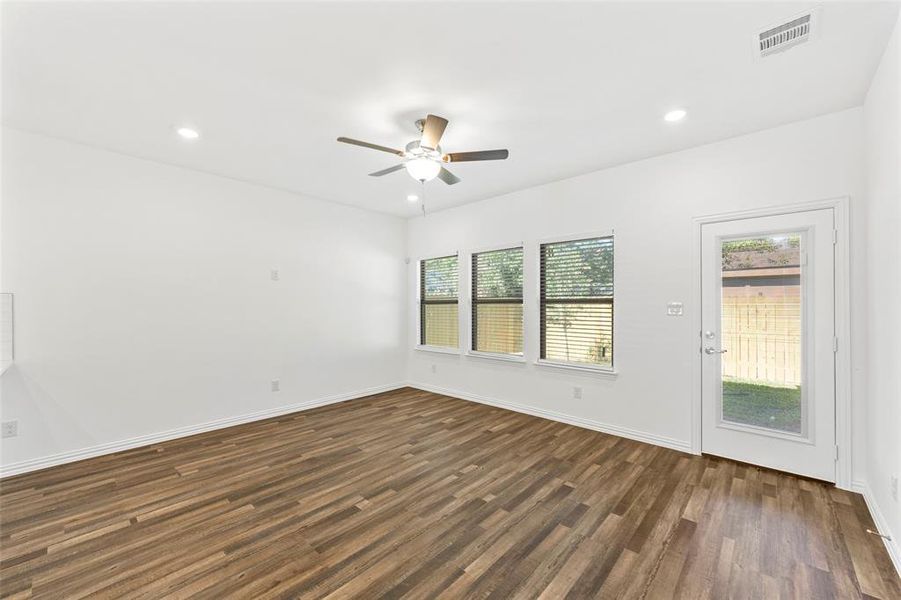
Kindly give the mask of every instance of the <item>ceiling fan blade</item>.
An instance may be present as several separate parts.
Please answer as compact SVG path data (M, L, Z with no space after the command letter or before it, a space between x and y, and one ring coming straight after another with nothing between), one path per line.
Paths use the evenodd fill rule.
M383 146L345 137L338 137L336 141L377 150L394 154L400 156L405 156L403 151Z
M508 158L509 154L508 149L500 149L496 150L480 151L468 152L452 153L444 155L442 160L446 162L461 162L474 161L497 160L503 160Z
M379 177L404 169L404 164L403 163L375 172L369 174L369 176L375 177Z
M430 114L426 117L421 138L420 146L430 149L436 149L445 130L448 124L447 120L441 117Z
M456 184L462 180L446 169L442 167L437 176L440 179L445 183L449 185Z

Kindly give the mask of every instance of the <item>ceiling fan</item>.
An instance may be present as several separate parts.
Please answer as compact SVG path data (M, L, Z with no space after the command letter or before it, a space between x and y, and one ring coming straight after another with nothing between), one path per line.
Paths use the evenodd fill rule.
M403 163L369 174L370 176L379 177L404 169L416 180L424 183L437 177L450 186L457 183L461 180L445 168L442 163L449 163L492 160L502 160L508 158L509 153L507 149L443 154L439 142L448 124L447 119L430 114L424 119L417 120L416 125L421 133L420 139L412 141L405 146L405 150L400 150L345 137L336 138L338 142L360 146L394 154L404 159Z

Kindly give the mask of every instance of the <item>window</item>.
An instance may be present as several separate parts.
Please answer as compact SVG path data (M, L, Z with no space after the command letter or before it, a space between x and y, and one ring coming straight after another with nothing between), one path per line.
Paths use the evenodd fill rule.
M613 319L614 297L613 277L614 257L612 236L543 244L540 248L540 360L573 363L613 368Z
M420 344L429 346L457 348L459 344L458 337L458 261L457 256L442 257L422 260L420 264Z
M523 248L513 248L472 254L472 351L517 355L523 354Z

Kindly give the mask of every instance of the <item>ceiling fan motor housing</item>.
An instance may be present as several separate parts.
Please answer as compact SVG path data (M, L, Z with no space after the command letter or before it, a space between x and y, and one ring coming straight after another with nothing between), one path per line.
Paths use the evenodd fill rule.
M420 140L413 140L405 146L405 154L410 158L429 158L441 162L442 152L440 146L434 149L422 148Z

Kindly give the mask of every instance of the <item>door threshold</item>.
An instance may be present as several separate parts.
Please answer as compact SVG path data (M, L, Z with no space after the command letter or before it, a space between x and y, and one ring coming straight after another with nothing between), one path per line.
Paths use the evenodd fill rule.
M749 467L765 471L769 471L776 474L789 476L800 479L816 483L825 484L834 487L836 486L835 482L790 472L770 467L768 467L713 454L702 452L701 456L705 458L721 461L734 463L745 467Z

